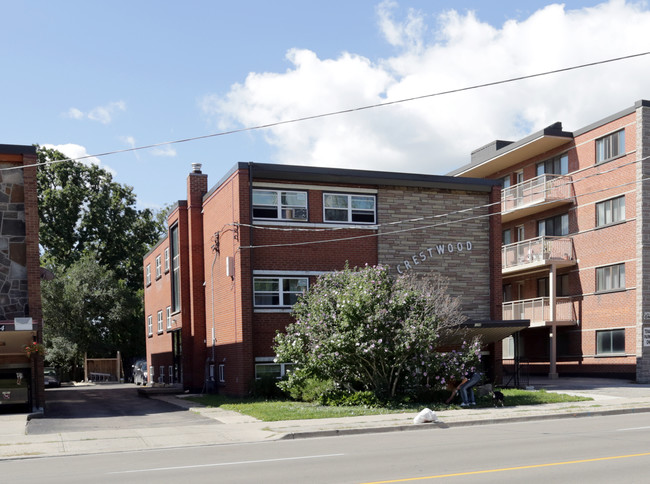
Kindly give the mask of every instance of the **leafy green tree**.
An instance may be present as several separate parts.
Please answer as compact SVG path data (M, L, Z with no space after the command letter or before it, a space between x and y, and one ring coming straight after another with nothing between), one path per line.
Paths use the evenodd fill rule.
M465 319L459 308L459 302L448 296L445 282L439 277L429 281L423 281L407 275L396 278L391 277L386 266L367 267L360 269L348 269L323 275L293 307L295 322L287 327L286 332L277 334L275 349L279 361L295 363L294 369L280 386L292 394L305 385L313 385L313 380L331 381L336 388L371 391L380 398L394 398L402 389L441 383L433 377L441 371L444 362L437 350L441 336L460 332L459 326Z
M119 279L124 280L128 287L137 289L142 287L142 258L152 245L156 243L164 232L165 228L157 214L148 209L140 210L136 208L136 197L131 187L114 182L109 172L93 164L87 165L70 161L57 161L66 159L65 155L55 150L37 147L38 161L45 164L39 167L37 173L40 223L40 241L43 251L43 261L45 265L66 268L78 260L86 252L92 252L97 255L99 263L111 267Z
M55 275L54 279L42 282L42 294L44 301L44 336L48 353L52 347L56 353L63 353L72 361L87 352L100 356L113 356L116 349L120 349L123 344L128 344L132 334L128 329L133 304L131 292L112 270L98 263L91 253L86 253L68 268ZM138 327L139 334L143 333L141 323Z

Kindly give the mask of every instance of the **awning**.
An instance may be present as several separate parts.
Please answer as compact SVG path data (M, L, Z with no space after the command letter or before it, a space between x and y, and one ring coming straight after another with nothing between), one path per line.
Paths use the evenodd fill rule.
M465 341L471 340L478 336L483 344L488 344L500 341L517 332L527 328L531 325L529 320L514 320L502 321L484 320L480 321L474 320L468 320L460 326L465 330L458 333L441 339L441 342L443 346L460 345Z

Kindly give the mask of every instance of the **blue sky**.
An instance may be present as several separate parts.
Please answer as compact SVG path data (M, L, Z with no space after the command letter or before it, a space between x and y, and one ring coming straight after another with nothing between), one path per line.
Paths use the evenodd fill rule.
M607 1L567 1L562 4L537 1L330 1L326 2L282 1L110 1L31 1L0 2L0 17L6 20L0 33L0 53L3 67L0 79L0 144L50 144L75 157L165 142L417 96L611 58L650 51L650 9L645 2ZM201 162L212 186L239 160L443 174L469 161L470 151L494 139L517 139L559 120L571 131L650 96L650 55L612 64L542 78L273 128L107 156L93 160L113 172L117 181L134 187L140 207L159 207L185 197L185 179L192 162Z

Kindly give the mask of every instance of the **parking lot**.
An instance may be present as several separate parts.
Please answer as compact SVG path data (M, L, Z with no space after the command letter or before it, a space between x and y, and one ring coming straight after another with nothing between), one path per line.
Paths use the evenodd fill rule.
M135 384L97 384L86 386L76 386L56 388L46 390L46 409L44 417L30 420L27 426L27 433L32 435L43 434L105 430L183 426L190 425L221 425L218 421L202 416L166 402L139 396Z

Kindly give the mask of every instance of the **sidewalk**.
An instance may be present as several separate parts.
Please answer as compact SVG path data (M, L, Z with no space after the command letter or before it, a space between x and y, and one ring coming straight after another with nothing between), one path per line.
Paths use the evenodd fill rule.
M170 395L160 395L156 397L217 421L218 425L187 426L179 433L179 427L123 429L41 435L26 435L26 414L0 415L0 459L22 458L130 451L148 449L224 444L369 433L444 429L450 427L548 419L569 418L641 412L650 412L650 385L641 385L621 380L568 378L558 380L532 379L530 384L536 388L591 397L592 401L513 407L456 409L436 412L440 423L412 424L416 413L408 413L324 419L263 422L236 412L198 406L196 403Z

